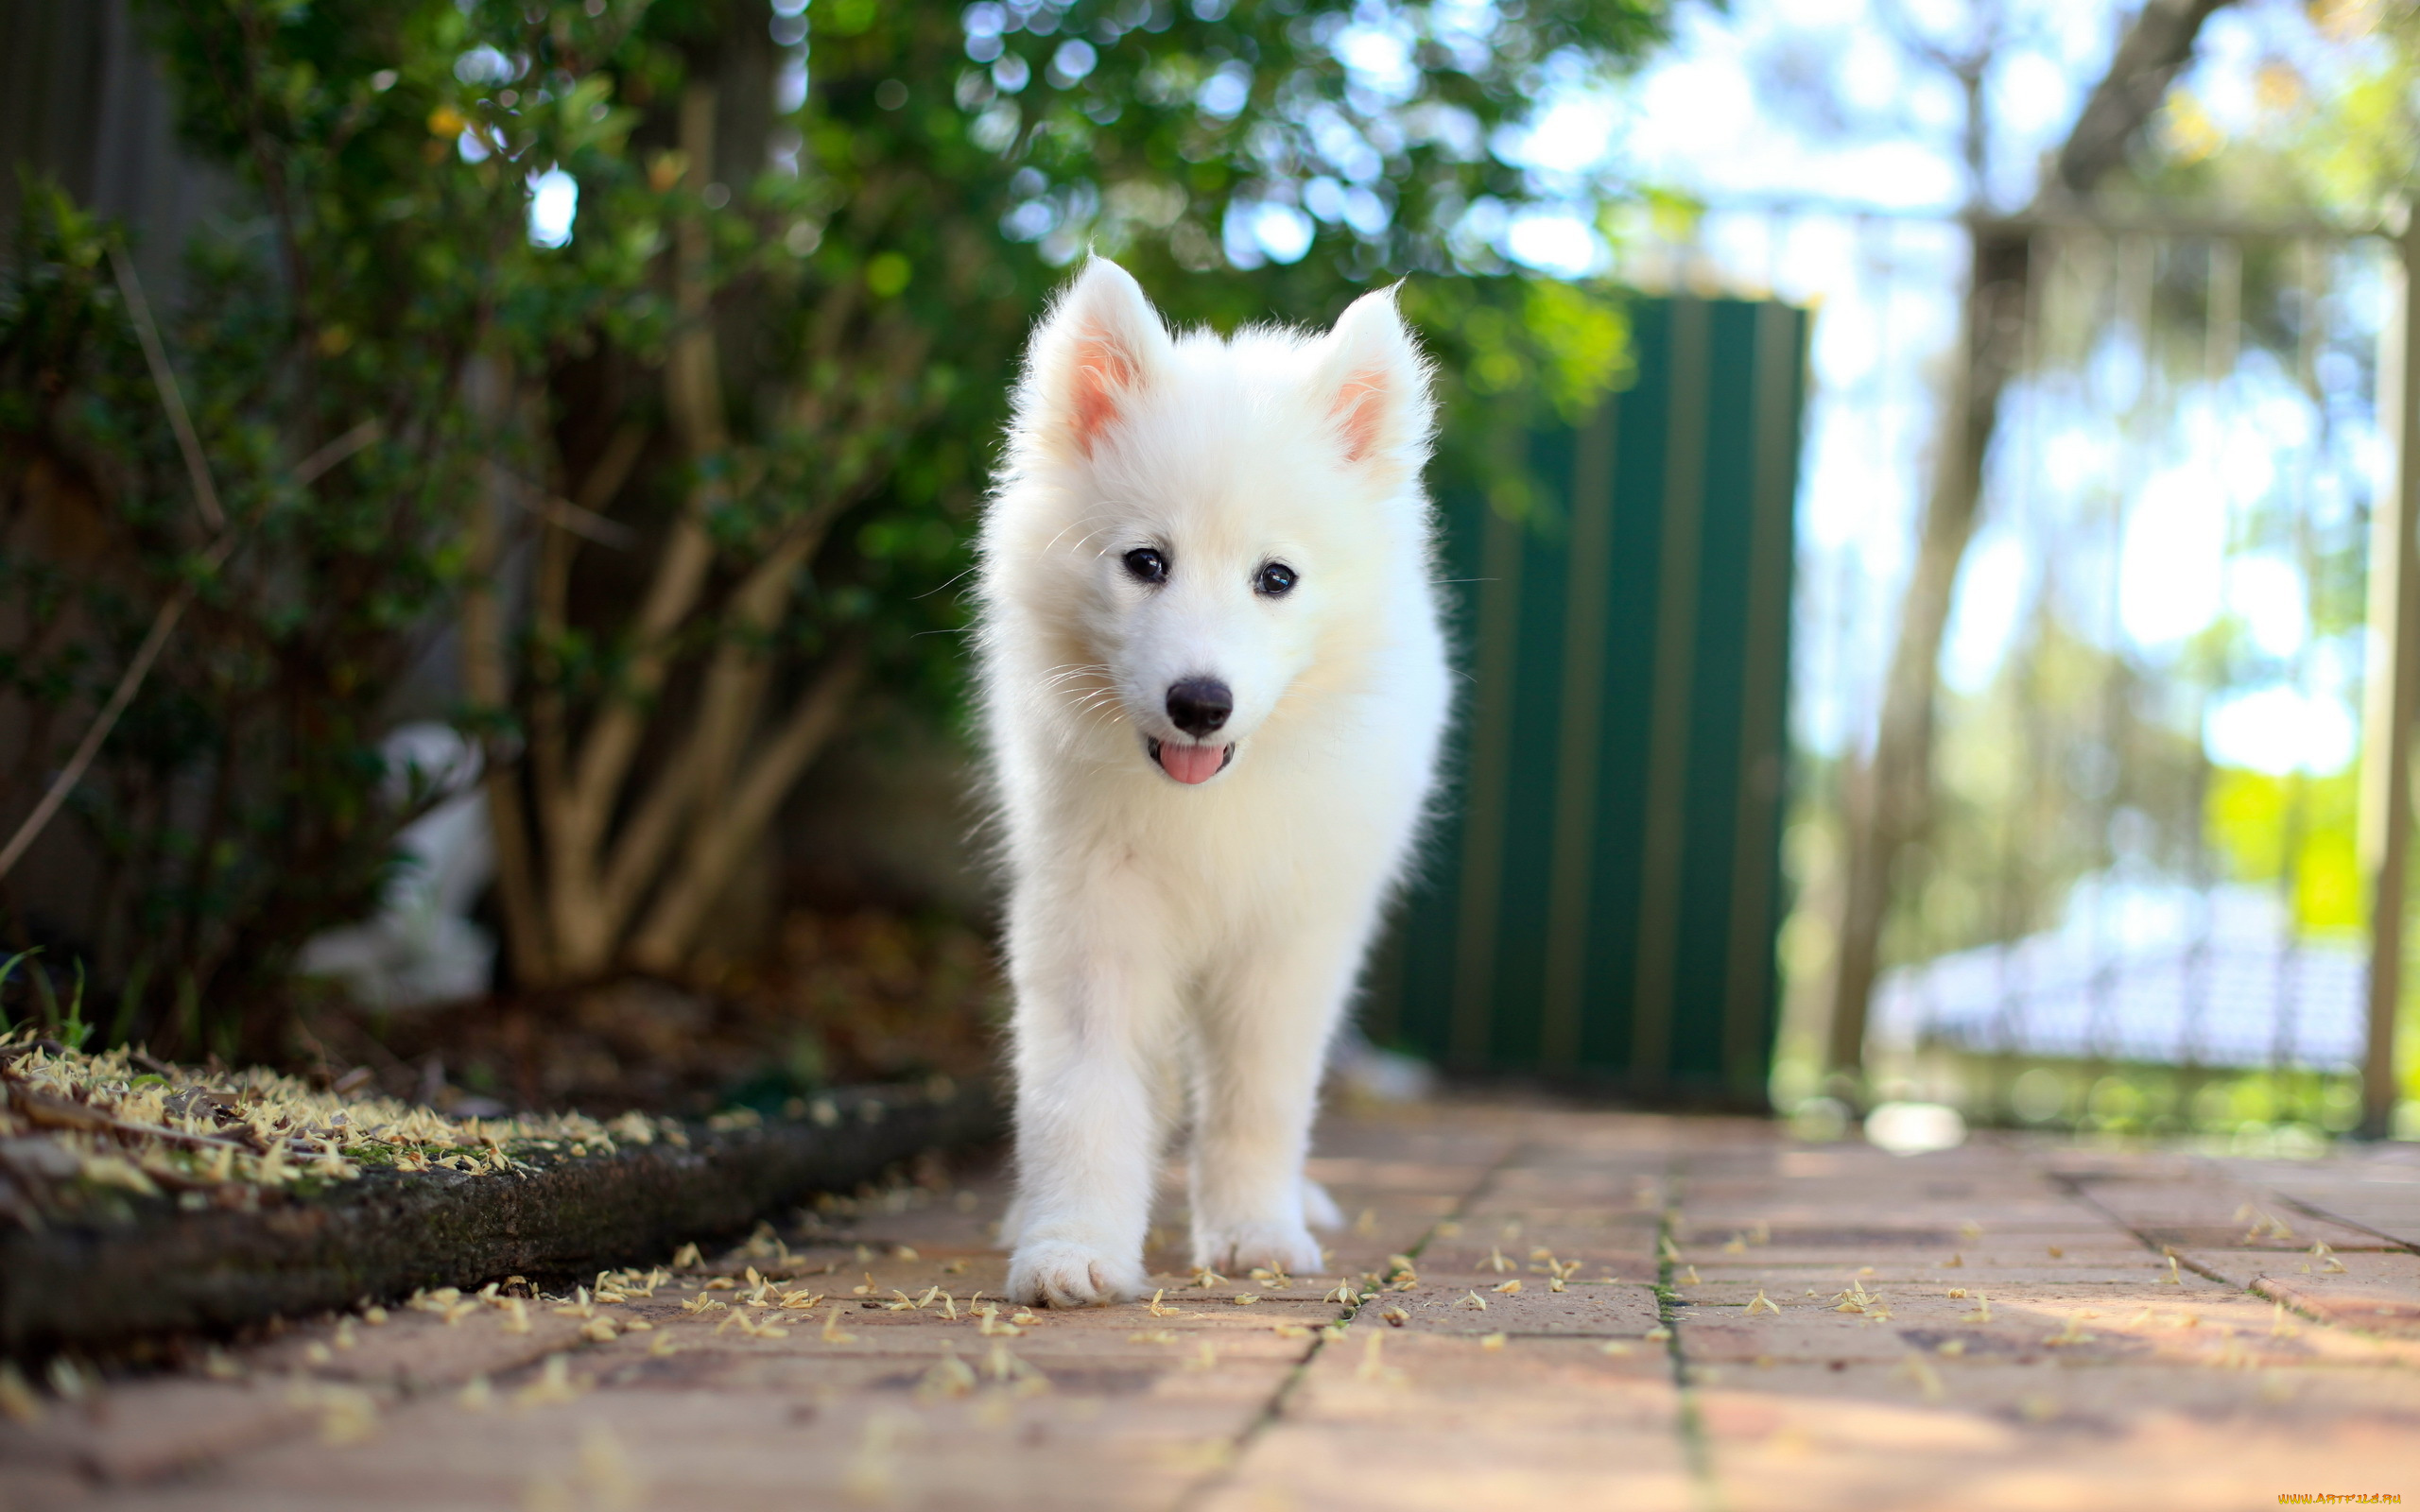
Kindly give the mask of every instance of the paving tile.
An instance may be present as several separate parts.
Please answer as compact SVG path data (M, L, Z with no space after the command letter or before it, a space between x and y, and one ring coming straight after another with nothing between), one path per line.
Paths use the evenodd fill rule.
M2183 1264L2239 1287L2249 1287L2264 1277L2274 1276L2343 1275L2329 1268L2330 1257L2393 1253L2385 1250L2334 1250L2317 1255L2308 1246L2276 1246L2262 1247L2224 1246L2177 1246L2174 1253ZM2350 1266L2349 1259L2336 1259L2333 1263Z
M2169 1222L2141 1224L2135 1229L2143 1243L2154 1248L2197 1249L2248 1249L2269 1252L2307 1250L2315 1241L2339 1250L2369 1250L2397 1247L2393 1241L2360 1228L2312 1215L2274 1201L2260 1208L2256 1218L2220 1223Z
M2214 1234L2242 1236L2256 1225L2263 1229L2278 1226L2296 1230L2324 1225L2325 1221L2300 1210L2281 1193L2263 1183L2230 1179L2216 1170L2196 1167L2168 1176L2152 1166L2110 1172L2076 1182L2076 1191L2083 1200L2135 1229L2184 1228L2204 1229Z
M1870 1267L1825 1266L1774 1267L1701 1265L1677 1267L1673 1280L1682 1295L1693 1300L1746 1301L1752 1290L1761 1288L1777 1297L1785 1291L1794 1295L1812 1289L1826 1297L1855 1280L1869 1287L1992 1290L2019 1285L2054 1284L2138 1286L2164 1283L2170 1273L2164 1262L2138 1252L2130 1263L2099 1265L2050 1264L2019 1266L1905 1267L1887 1264ZM2206 1281L2180 1265L2178 1277L2185 1286L2225 1283Z
M232 1381L169 1374L115 1384L86 1404L61 1407L38 1423L0 1425L0 1465L68 1465L105 1481L138 1481L207 1463L259 1445L310 1435L333 1418L340 1421L406 1393L458 1385L479 1376L510 1372L553 1353L584 1348L579 1320L531 1312L526 1332L507 1332L505 1312L481 1311L450 1325L426 1314L397 1313L385 1326L313 1324L288 1330L268 1344L222 1357L240 1375ZM332 1346L346 1335L357 1341L348 1349Z
M1703 1504L1682 1453L1669 1431L1533 1430L1501 1425L1482 1433L1424 1434L1408 1425L1353 1425L1272 1429L1254 1442L1245 1463L1198 1504L1211 1512L1490 1512L1495 1509L1618 1507L1628 1512L1681 1512Z
M1681 1227L1685 1245L1718 1243L1762 1224L1781 1242L1825 1247L1872 1244L1938 1249L1973 1248L1990 1236L2016 1236L2027 1242L2057 1242L2061 1236L2123 1236L2128 1229L2114 1218L2080 1203L2050 1197L2026 1203L1972 1201L1926 1210L1863 1191L1839 1194L1789 1191L1784 1200L1758 1201L1749 1196L1723 1204L1701 1203L1695 1194L1686 1198Z
M1746 1360L1866 1361L1897 1358L1910 1350L1946 1358L2164 1361L2221 1366L2420 1364L2420 1349L2399 1340L2379 1340L2313 1322L2259 1297L2214 1288L2199 1292L2124 1293L2082 1287L2029 1287L1991 1295L1988 1318L1979 1300L1884 1295L1888 1318L1873 1322L1874 1314L1837 1314L1820 1301L1785 1306L1782 1314L1747 1318L1744 1310L1691 1306L1679 1311L1681 1349L1691 1362L1725 1364Z
M1305 1168L1310 1178L1327 1187L1332 1192L1346 1190L1374 1197L1383 1194L1425 1196L1440 1194L1461 1194L1494 1168L1494 1160L1454 1164L1372 1156L1353 1157L1330 1155L1312 1159Z
M2259 1292L2326 1321L2374 1333L2420 1338L2420 1256L2406 1253L2355 1254L2338 1256L2345 1274L2325 1273L2315 1267L2311 1274L2272 1274L2253 1283Z
M21 1464L8 1464L5 1475L0 1475L0 1512L48 1512L54 1508L79 1507L90 1504L95 1492L88 1475L75 1470Z
M86 1404L56 1404L39 1423L0 1423L0 1490L28 1472L48 1471L112 1482L147 1480L309 1430L315 1419L313 1402L283 1382L259 1380L234 1383L167 1377L115 1385Z
M656 1289L578 1315L532 1307L526 1334L488 1308L452 1324L399 1310L383 1328L320 1320L237 1353L244 1379L128 1379L38 1423L0 1423L0 1508L277 1512L562 1507L1131 1509L1659 1507L2000 1509L2274 1505L2280 1491L2373 1489L2416 1495L2410 1445L2420 1440L2420 1261L2397 1237L2420 1228L2420 1161L2389 1149L2306 1162L2232 1160L1983 1133L1959 1150L1902 1160L1862 1145L1800 1146L1755 1121L1599 1113L1504 1100L1461 1100L1330 1117L1311 1171L1345 1210L1320 1277L1196 1280L1186 1249L1182 1165L1167 1168L1148 1257L1159 1300L1014 1318L994 1238L1006 1192L996 1164L964 1161L942 1185L818 1209ZM1359 1311L1326 1297L1416 1251L1416 1280ZM805 1299L813 1308L751 1307L749 1266ZM1847 1288L1879 1299L1863 1313L1836 1310ZM580 1336L598 1315L615 1320L611 1340ZM1548 1263L1581 1266L1555 1293Z
M1541 1236L1525 1233L1520 1239L1500 1243L1476 1244L1469 1241L1432 1242L1419 1254L1417 1269L1422 1277L1483 1280L1491 1286L1516 1276L1532 1284L1545 1284L1548 1262L1581 1267L1568 1273L1568 1279L1598 1280L1607 1275L1633 1281L1650 1280L1658 1273L1651 1240L1633 1247L1612 1243L1589 1243L1583 1238L1551 1233Z
M1478 1336L1501 1332L1516 1336L1547 1334L1637 1339L1657 1323L1658 1306L1653 1291L1643 1285L1575 1287L1559 1294L1550 1292L1534 1278L1528 1279L1521 1293L1508 1296L1479 1284L1464 1286L1425 1284L1412 1293L1389 1293L1365 1307L1357 1330L1378 1321L1409 1332ZM1398 1326L1391 1311L1405 1314Z
M2364 1180L2329 1180L2308 1173L2280 1179L2272 1190L2299 1208L2302 1220L2316 1223L2325 1218L2356 1227L2373 1239L2420 1249L2420 1172L2398 1172L2390 1182L2376 1174Z
M475 1376L502 1373L581 1343L581 1330L592 1318L559 1315L543 1304L526 1303L519 1314L493 1308L477 1309L451 1323L424 1313L394 1309L384 1325L319 1323L290 1331L267 1347L246 1352L246 1368L268 1377L300 1372L322 1379L411 1390L461 1384ZM638 1314L639 1309L609 1307L591 1311L624 1319Z
M1589 1341L1514 1339L1495 1349L1474 1340L1387 1331L1372 1334L1357 1323L1350 1338L1324 1348L1275 1422L1257 1436L1203 1504L1219 1512L1282 1508L1419 1509L1457 1512L1535 1506L1686 1507L1694 1497L1676 1427L1679 1397L1660 1361L1650 1355L1609 1356Z
M2409 1456L2391 1452L2420 1429L2420 1379L2399 1370L2214 1370L2061 1362L2023 1366L2004 1362L1863 1365L1838 1371L1787 1366L1733 1374L1695 1394L1722 1500L1741 1512L1776 1508L2273 1507L2281 1491L2407 1489Z
M1979 1355L2105 1357L2146 1353L2163 1316L2204 1315L2239 1332L2273 1321L2240 1292L2203 1281L2187 1287L2034 1283L1999 1289L1975 1288L1963 1298L1930 1290L1879 1288L1862 1312L1843 1312L1831 1293L1817 1298L1767 1296L1782 1312L1749 1316L1744 1305L1719 1306L1692 1300L1677 1312L1683 1352L1689 1361L1789 1360L1866 1360L1897 1358L1910 1349L1934 1349L1954 1338L1963 1351ZM2212 1311L2229 1307L2238 1317Z
M960 1400L920 1402L905 1389L754 1390L712 1396L690 1390L597 1390L569 1404L469 1416L439 1403L395 1420L375 1441L266 1455L247 1467L251 1506L521 1507L535 1505L754 1508L873 1504L909 1507L1111 1507L1168 1503L1197 1472L1174 1448L1215 1427L1230 1435L1260 1405L1267 1381L1222 1404L1177 1401L1159 1414L1125 1418L1097 1398L1013 1397L980 1390ZM132 1505L223 1505L199 1486L199 1496L166 1495ZM438 1436L448 1446L442 1460L431 1460L425 1445Z

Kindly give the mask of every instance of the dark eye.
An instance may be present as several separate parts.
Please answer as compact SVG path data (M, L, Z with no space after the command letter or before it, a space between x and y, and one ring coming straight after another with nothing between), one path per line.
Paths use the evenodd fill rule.
M1167 559L1159 550L1151 548L1139 548L1126 553L1122 561L1127 570L1136 580L1148 584L1160 584L1167 580L1168 573Z
M1263 565L1254 580L1255 591L1264 595L1273 597L1283 596L1294 588L1298 580L1295 571L1284 563L1271 561Z

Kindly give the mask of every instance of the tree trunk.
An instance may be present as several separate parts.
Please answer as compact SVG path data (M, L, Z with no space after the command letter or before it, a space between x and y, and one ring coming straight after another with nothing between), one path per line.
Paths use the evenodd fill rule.
M1923 839L1930 818L1938 663L1959 572L1977 520L1982 475L2003 393L2019 357L2030 280L2030 230L1979 217L1973 223L1974 252L1962 325L1966 358L1945 409L1931 488L1920 524L1918 556L1907 589L1872 757L1847 773L1844 800L1848 845L1833 970L1826 1065L1853 1097L1863 1098L1863 1049L1883 933L1907 852ZM2037 195L2037 203L2083 198L2121 162L2124 151L2190 58L2201 26L2224 0L2150 0L2135 18L2056 159L2057 177Z
M561 519L546 517L532 599L541 684L529 697L535 831L544 864L527 908L510 906L512 858L531 853L516 773L493 785L505 794L494 809L516 971L529 986L566 986L599 978L625 961L668 972L684 964L709 909L786 793L837 730L863 670L858 650L836 652L794 705L760 734L773 685L778 631L793 609L799 576L815 556L833 519L862 490L862 480L827 478L828 495L769 545L718 604L706 600L717 552L706 521L733 491L751 486L735 468L724 407L704 225L693 219L675 229L671 273L679 319L663 381L670 428L698 477L663 547L631 626L629 662L576 742L548 659L562 633L573 542ZM720 639L699 676L700 696L685 730L635 791L632 777L684 633L711 615ZM688 89L680 105L680 151L689 176L704 175L715 159L717 91L702 82ZM628 476L647 438L643 428L625 426L581 486L575 511L602 510ZM492 599L475 593L466 638L495 663L477 682L481 700L501 703L506 686ZM911 370L923 348L901 343ZM834 417L836 431L869 417ZM871 371L896 379L888 363Z
M761 835L791 786L835 733L862 676L862 655L854 648L837 655L821 672L737 782L717 789L696 825L681 869L666 883L653 911L631 947L633 961L655 971L670 971L689 956L709 908L723 890L750 845Z
M1984 467L2003 392L2018 354L2029 279L2030 239L2025 230L1978 226L1964 311L1965 361L1959 369L1935 460L1935 477L1923 516L1918 552L1902 605L1899 636L1888 675L1873 756L1849 775L1847 863L1834 975L1828 1063L1834 1071L1856 1075L1860 1067L1868 1005L1879 964L1879 946L1900 858L1923 834L1929 819L1937 666L1959 571L1977 519Z

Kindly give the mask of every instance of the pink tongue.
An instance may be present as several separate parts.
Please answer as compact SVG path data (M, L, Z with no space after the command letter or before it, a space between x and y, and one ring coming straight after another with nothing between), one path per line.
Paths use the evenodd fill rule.
M1182 746L1165 742L1159 748L1159 760L1165 771L1177 781L1189 784L1196 784L1206 781L1221 769L1226 756L1227 747Z

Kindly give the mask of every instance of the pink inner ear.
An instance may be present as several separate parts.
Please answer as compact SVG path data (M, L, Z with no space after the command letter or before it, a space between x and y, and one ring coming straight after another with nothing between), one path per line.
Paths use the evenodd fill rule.
M1344 383L1333 406L1349 461L1365 461L1378 450L1387 395L1384 374L1373 368L1355 374Z
M1089 455L1097 439L1117 418L1121 397L1135 385L1136 369L1132 358L1113 340L1104 335L1088 334L1078 342L1072 400L1076 433L1080 445Z

